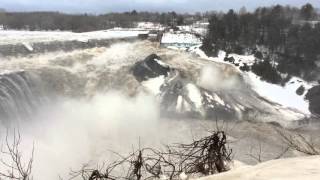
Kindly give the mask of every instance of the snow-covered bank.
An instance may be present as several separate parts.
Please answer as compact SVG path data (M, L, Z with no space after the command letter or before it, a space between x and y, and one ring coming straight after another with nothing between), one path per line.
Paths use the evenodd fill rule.
M5 30L0 30L0 45L12 44L31 43L41 42L60 41L73 41L73 40L77 41L86 42L92 39L109 39L116 38L135 37L142 33L146 33L149 31L138 29L111 29L109 30L97 31L82 33L77 33L65 31L27 31Z
M269 83L260 79L260 77L256 75L252 72L241 72L245 79L259 95L271 101L279 104L285 108L290 108L295 109L307 115L311 114L309 110L309 102L305 99L305 95L309 89L313 87L314 85L303 80L297 77L293 77L283 86L275 84ZM254 63L255 59L253 55L249 55L247 56L243 55L231 54L227 57L233 57L234 63L223 61L227 54L223 51L220 51L217 57L209 57L201 50L199 46L192 48L191 51L199 56L204 59L219 63L223 63L232 65L237 64L241 67L245 64L250 65ZM302 95L298 95L296 91L299 87L303 87L305 89Z
M301 157L288 159L284 159L274 160L259 164L255 166L245 166L237 168L228 172L219 174L212 176L201 178L198 180L320 180L320 156L309 156L307 157Z

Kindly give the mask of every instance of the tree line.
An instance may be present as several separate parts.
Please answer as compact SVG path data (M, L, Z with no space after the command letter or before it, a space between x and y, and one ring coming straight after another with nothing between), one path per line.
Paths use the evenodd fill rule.
M237 54L255 53L257 60L252 69L268 80L274 83L281 83L281 74L286 74L298 76L311 80L315 76L311 73L317 69L316 63L320 58L320 32L319 15L314 7L310 3L298 8L278 5L271 7L261 7L252 12L248 12L242 7L239 12L231 10L223 14L219 14L213 13L209 20L208 33L204 40L202 49L209 54L215 54L219 50L224 50L228 53L239 53ZM257 61L262 58L264 61Z
M199 20L203 17L199 13L194 15L188 14L178 14L175 12L158 13L156 12L138 12L134 10L130 12L118 13L111 13L99 15L87 14L67 14L56 12L8 12L4 11L0 11L0 24L6 29L13 29L36 30L67 30L77 32L81 32L98 30L107 29L115 27L123 27L125 28L134 27L136 22L143 22L141 21L159 23L165 25L172 26L186 24L190 24L197 20Z

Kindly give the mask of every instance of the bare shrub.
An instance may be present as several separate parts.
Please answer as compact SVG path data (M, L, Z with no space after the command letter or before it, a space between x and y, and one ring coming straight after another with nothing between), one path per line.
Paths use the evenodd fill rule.
M198 140L194 140L191 144L177 144L170 146L166 146L163 151L151 148L145 148L135 151L129 155L124 157L117 153L113 152L120 157L120 160L114 162L103 168L97 169L91 169L86 166L77 171L72 171L70 174L72 179L81 177L85 180L102 180L125 179L139 180L154 179L170 179L168 180L179 179L180 174L185 173L189 175L196 174L209 175L227 171L227 164L231 159L232 150L227 147L227 137L223 131L212 132L211 135Z
M302 134L294 133L289 131L285 131L278 129L277 130L278 134L280 135L283 141L287 146L290 149L295 150L299 152L303 153L307 155L320 155L320 151L319 147L315 147L317 146L312 142L312 139L308 139L304 136Z

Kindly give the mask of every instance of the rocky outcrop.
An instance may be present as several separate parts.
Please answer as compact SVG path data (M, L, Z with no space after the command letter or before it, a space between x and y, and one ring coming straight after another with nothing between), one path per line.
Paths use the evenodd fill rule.
M320 85L319 85L317 86L316 86L310 89L306 95L306 99L309 100L309 109L311 113L315 114L320 115Z
M300 96L304 94L305 92L305 88L302 84L296 91L296 94Z
M132 68L133 75L135 76L135 77L139 82L144 81L150 78L154 78L162 75L167 76L171 69L166 65L159 60L162 59L155 54L151 54L144 60L136 63Z
M132 73L139 82L148 81L162 76L166 77L163 83L160 87L160 92L158 95L161 106L161 110L162 116L179 118L213 118L217 117L225 119L237 119L237 112L232 107L223 101L217 93L206 90L198 86L196 83L181 74L184 74L183 70L175 69L164 63L158 55L153 54L141 61L136 63L132 68Z

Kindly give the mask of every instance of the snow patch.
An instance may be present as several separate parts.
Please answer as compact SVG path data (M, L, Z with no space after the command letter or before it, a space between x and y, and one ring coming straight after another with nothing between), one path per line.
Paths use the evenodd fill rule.
M254 55L243 55L233 54L229 54L228 58L229 57L230 57L234 58L234 62L235 64L239 64L239 66L244 66L244 64L248 64L246 65L251 66L254 64L255 60L255 59Z
M160 60L156 59L154 59L158 64L162 66L167 68L168 66L169 68L169 65Z
M183 100L182 96L178 96L177 101L176 110L179 112L181 112L183 105Z
M224 106L225 106L225 103L218 95L214 94L214 100L218 103Z
M190 99L194 104L196 107L197 108L201 108L202 106L202 96L200 91L194 84L189 83L186 87L188 92L188 95Z
M155 78L149 79L146 81L142 82L142 85L149 90L152 94L157 95L161 93L160 89L163 84L164 84L165 80L165 76L163 75L160 76Z

